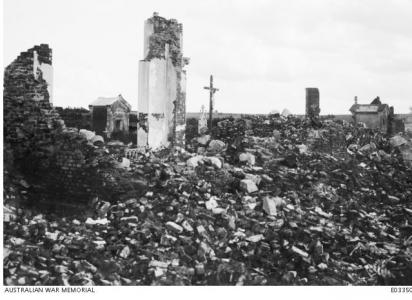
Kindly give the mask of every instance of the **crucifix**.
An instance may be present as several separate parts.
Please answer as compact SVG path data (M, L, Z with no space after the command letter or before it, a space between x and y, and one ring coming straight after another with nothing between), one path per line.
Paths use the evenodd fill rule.
M209 87L205 87L203 88L209 90L210 97L209 110L209 128L211 134L212 127L213 109L213 103L214 93L219 90L218 88L214 88L213 85L213 75L210 75L210 85Z

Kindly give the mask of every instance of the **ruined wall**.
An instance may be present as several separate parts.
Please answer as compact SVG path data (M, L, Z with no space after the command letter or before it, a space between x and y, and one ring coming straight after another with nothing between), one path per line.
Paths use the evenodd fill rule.
M310 118L317 117L318 117L320 113L319 98L319 90L316 88L306 88L306 117Z
M51 65L52 56L52 52L48 45L42 44L22 53L5 69L4 76L3 106L4 110L4 142L10 144L15 160L22 163L33 154L34 149L38 151L37 155L41 156L49 150L40 147L40 141L47 141L52 143L52 134L56 132L61 132L64 127L64 123L53 110L49 101L50 97L48 86L50 84L43 78L41 69L35 67L42 63Z
M104 199L108 196L111 189L106 185L111 182L115 184L113 180L108 180L103 176L103 172L108 172L114 165L114 161L105 153L104 149L94 146L75 131L65 131L55 137L53 145L53 153L43 162L47 162L47 170L37 173L40 178L41 188L38 195L44 199L61 200L74 200L77 202L88 201L93 195L98 195Z
M5 166L5 174L11 174L17 171L24 175L27 181L37 187L31 198L51 199L56 202L63 199L88 200L92 194L101 195L103 199L109 190L114 190L110 186L112 179L104 175L111 170L114 162L103 150L95 147L76 131L67 130L64 122L50 104L49 82L43 76L42 70L35 67L41 64L52 64L52 52L48 45L40 45L21 53L5 70L3 99L4 109L4 158L9 160Z
M186 111L185 101L186 99L186 74L183 68L185 61L182 56L182 26L172 19L168 20L156 15L149 19L145 22L144 45L144 50L145 60L139 62L139 88L138 101L139 123L137 142L138 146L148 146L154 148L165 146L170 144L184 146L185 119Z

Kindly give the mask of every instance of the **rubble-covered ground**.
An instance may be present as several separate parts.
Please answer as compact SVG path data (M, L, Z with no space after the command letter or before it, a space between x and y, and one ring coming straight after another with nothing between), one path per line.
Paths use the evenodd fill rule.
M406 159L411 148L410 138L399 136L390 139L376 132L337 121L325 121L314 127L306 121L291 117L272 116L221 121L211 136L195 137L186 149L143 153L131 163L127 178L140 183L141 192L117 201L94 200L88 208L51 212L35 206L27 207L17 200L30 197L32 187L24 179L15 176L5 183L4 232L4 284L9 285L346 285L412 284L412 169Z

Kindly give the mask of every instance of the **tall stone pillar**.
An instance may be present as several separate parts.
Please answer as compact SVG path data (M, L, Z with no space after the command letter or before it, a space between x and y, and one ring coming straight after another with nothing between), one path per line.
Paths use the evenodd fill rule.
M318 88L306 88L306 117L309 118L318 118L320 113L319 98L319 92Z
M153 17L145 21L144 32L144 53L145 59L139 62L139 81L138 104L139 122L137 140L137 145L152 148L166 147L170 145L177 146L184 146L185 135L186 109L185 103L186 99L186 71L182 70L189 60L182 56L182 25L173 19L168 20L159 16L155 12Z

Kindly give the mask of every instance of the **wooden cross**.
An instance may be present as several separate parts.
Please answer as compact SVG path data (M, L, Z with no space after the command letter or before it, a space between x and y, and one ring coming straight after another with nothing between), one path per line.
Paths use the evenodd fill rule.
M214 88L213 83L213 75L210 75L210 85L209 87L205 87L203 88L209 90L210 97L210 101L209 106L210 104L209 111L209 128L211 134L212 127L213 109L213 101L214 93L219 90L218 88Z

